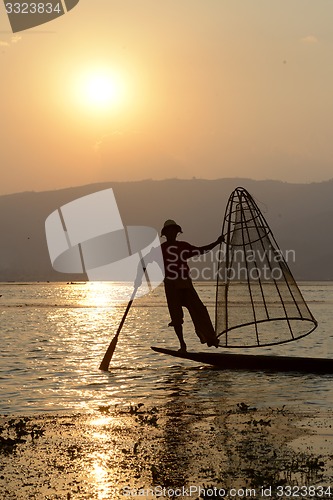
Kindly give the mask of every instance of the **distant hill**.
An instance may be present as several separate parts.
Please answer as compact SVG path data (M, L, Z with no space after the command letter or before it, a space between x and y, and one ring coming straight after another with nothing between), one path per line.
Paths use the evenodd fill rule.
M57 273L51 268L46 242L44 226L45 220L50 213L64 204L82 196L104 189L113 187L124 225L148 225L160 230L165 219L173 218L183 227L183 238L199 246L213 241L220 233L227 200L233 189L238 186L246 188L254 197L269 223L282 250L294 250L296 257L295 262L288 262L297 279L308 280L333 280L333 233L332 229L333 211L333 180L319 183L303 184L293 184L276 181L256 181L248 179L229 179L213 180L192 179L188 180L171 179L160 181L146 180L137 182L103 183L45 192L27 192L0 196L0 281L66 281L84 279L83 275L70 275Z

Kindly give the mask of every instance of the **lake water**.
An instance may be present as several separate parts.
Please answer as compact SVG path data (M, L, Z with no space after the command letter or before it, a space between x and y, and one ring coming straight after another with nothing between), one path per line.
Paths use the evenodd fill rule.
M250 405L280 407L285 404L330 408L333 401L332 375L254 373L244 372L222 371L185 360L179 360L151 351L150 345L178 349L178 342L172 328L168 327L169 317L165 301L163 287L158 288L145 297L135 300L121 332L118 344L108 372L101 372L98 368L107 346L117 330L126 305L111 304L112 284L91 282L74 284L58 283L40 283L24 284L4 283L0 285L1 348L0 353L0 413L13 415L52 412L90 411L104 405L139 403L150 405L166 402L176 394L199 401L223 400L226 404L244 402ZM273 347L247 350L253 355L257 352L283 355L333 358L333 315L333 282L301 283L300 288L319 324L314 333L293 343ZM213 318L215 298L215 285L208 283L198 283L196 287ZM184 331L189 350L203 350L186 316Z

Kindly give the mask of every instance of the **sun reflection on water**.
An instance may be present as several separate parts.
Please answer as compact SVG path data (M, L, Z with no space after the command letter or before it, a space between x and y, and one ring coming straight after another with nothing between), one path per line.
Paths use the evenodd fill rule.
M106 464L108 456L104 453L97 453L92 457L93 461L92 466L90 471L91 479L96 489L97 498L101 500L105 500L106 498L110 498L110 493L109 472Z
M114 420L114 418L109 416L101 416L94 418L90 421L90 425L95 426L101 426L110 425Z
M98 410L106 414L94 414L87 420L88 426L92 430L88 432L91 443L91 451L88 456L87 479L93 488L95 498L102 500L110 498L114 498L114 493L118 490L120 483L125 482L130 474L131 468L128 462L124 457L124 449L130 449L132 442L126 438L129 430L128 426L134 424L124 417L124 413L112 415L108 414L109 407L102 408Z
M83 306L95 308L106 307L112 307L112 300L114 293L114 284L107 282L87 282L82 297L82 301L81 303Z
M126 298L131 296L133 288L133 283L113 282L86 282L85 295L83 299L83 305L91 307L109 307L126 302Z

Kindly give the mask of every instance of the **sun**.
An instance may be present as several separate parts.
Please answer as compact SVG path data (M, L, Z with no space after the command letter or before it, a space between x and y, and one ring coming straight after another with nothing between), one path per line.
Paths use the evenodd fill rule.
M90 69L81 73L76 86L76 95L81 106L93 111L107 111L118 108L124 103L126 95L126 84L124 78L118 73L107 68L97 69Z
M117 103L120 97L120 91L119 84L114 78L107 74L103 73L98 73L96 74L89 75L83 83L83 91L86 97L87 103L97 107L103 106L102 107Z

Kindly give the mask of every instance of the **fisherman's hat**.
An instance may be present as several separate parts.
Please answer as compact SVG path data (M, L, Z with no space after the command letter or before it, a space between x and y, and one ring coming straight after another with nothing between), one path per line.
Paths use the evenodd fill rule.
M175 226L177 229L178 227L178 232L182 233L182 228L173 220L170 219L165 221L163 227L161 231L161 236L165 235L165 231L168 227Z

